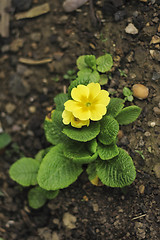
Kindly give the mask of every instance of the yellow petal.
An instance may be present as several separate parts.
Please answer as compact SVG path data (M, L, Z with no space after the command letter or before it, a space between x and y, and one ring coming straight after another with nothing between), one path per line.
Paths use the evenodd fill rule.
M87 100L89 94L89 90L87 86L83 85L78 85L77 88L73 88L71 92L71 97L76 101L80 102L84 102L85 101L86 103L86 98Z
M93 101L93 104L102 104L106 106L109 104L110 100L109 93L105 90L101 90L100 92Z
M73 100L69 100L65 102L64 105L66 110L72 112L75 110L80 109L78 108L82 107L82 104Z
M66 126L67 125L71 122L73 114L70 112L66 110L64 110L62 114L63 122Z
M86 86L89 88L89 101L92 101L100 92L101 88L99 83L91 83Z
M93 106L90 108L91 115L90 119L94 121L98 121L98 120L102 119L103 115L105 115L107 110L106 111L106 106L101 104L97 104Z
M83 126L87 125L88 126L90 121L89 120L85 121L82 121L78 119L76 119L74 118L76 117L72 118L71 124L73 127L80 128Z
M76 109L74 109L73 114L76 118L80 118L79 119L84 121L85 120L89 120L91 115L89 108L88 108L84 106Z

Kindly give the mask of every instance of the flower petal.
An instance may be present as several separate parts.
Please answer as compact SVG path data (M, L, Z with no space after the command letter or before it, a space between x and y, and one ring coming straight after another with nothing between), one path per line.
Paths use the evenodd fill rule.
M93 104L102 104L106 106L109 104L110 100L109 93L105 90L101 90L100 92L93 101Z
M87 86L83 85L78 85L77 88L73 88L71 92L71 97L75 100L79 102L83 102L87 100L85 99L87 99L89 94L89 90Z
M73 100L69 100L65 102L64 105L66 110L72 112L75 110L80 109L78 108L82 107L82 104Z
M89 88L89 101L93 101L94 98L100 93L101 89L100 84L98 83L90 83L86 86Z
M88 108L84 106L77 109L74 109L73 114L75 117L80 119L81 120L86 121L84 120L89 120L91 115L89 108Z
M70 112L66 110L64 110L62 114L63 122L66 126L67 125L71 122L73 114Z
M81 128L81 127L86 125L89 126L90 120L82 121L78 119L74 119L76 118L74 116L71 122L71 125L76 128Z
M90 119L94 121L98 121L98 120L102 119L103 115L105 115L107 110L105 105L101 104L95 104L92 108L91 106L90 112L91 110L91 115Z

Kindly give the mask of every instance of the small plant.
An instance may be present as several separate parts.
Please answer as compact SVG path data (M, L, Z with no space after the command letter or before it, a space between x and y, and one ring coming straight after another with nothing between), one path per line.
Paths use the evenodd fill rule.
M124 70L118 69L120 73L120 76L125 77L127 77L127 75Z
M123 89L123 95L125 96L124 101L127 101L132 102L133 100L133 93L132 92L129 88L125 87Z
M63 75L63 78L70 81L74 80L76 77L76 71L74 70L68 70L66 74Z
M11 139L10 135L4 132L0 133L0 150L5 148L6 146L10 144L11 140Z
M124 125L131 123L137 119L141 111L139 107L133 105L128 107L124 107L124 100L119 98L110 98L108 92L102 89L99 83L100 79L100 75L110 70L113 64L112 58L110 54L106 54L96 59L95 55L88 55L80 56L77 60L78 71L76 79L72 81L68 89L68 94L61 93L54 98L56 109L52 111L50 116L45 118L44 124L44 128L47 140L52 144L49 148L41 150L34 158L30 158L24 157L15 162L11 167L9 171L11 178L24 187L33 186L29 191L28 195L29 205L35 209L43 206L47 199L52 199L56 197L60 189L66 188L77 180L78 176L85 170L91 183L98 186L100 183L110 187L118 187L122 188L131 184L134 180L136 176L135 168L132 160L126 151L116 145L119 128L119 124Z

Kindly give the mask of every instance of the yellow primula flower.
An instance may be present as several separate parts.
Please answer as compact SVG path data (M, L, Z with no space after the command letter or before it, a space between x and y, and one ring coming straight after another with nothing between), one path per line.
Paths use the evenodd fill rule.
M72 113L66 110L64 110L62 114L63 122L66 126L67 125L71 123L72 126L76 128L82 128L80 127L87 125L85 126L89 126L90 120L88 120L82 121L75 117L74 116Z
M71 96L73 100L70 100L66 101L64 105L66 110L72 113L73 114L75 118L77 118L82 121L90 120L97 121L101 119L105 115L107 110L106 107L109 104L110 100L109 93L105 90L101 90L100 84L98 83L89 83L87 86L83 85L79 85L75 88L73 88L71 92Z

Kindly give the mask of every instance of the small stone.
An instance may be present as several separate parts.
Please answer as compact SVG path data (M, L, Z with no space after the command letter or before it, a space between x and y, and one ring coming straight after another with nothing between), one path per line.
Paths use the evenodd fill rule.
M143 134L147 137L151 136L151 133L146 131L146 132Z
M160 178L160 163L157 163L154 167L153 169L157 178Z
M58 232L54 232L53 231L51 240L59 240L60 239L57 233Z
M160 37L156 35L155 34L152 38L151 42L149 43L151 44L155 44L160 43Z
M66 0L65 2L64 0L63 7L65 12L70 12L74 11L78 8L80 7L88 1L89 0L77 0L79 1L75 0L74 1L72 0Z
M11 77L10 84L9 82L10 90L14 95L22 97L26 96L28 94L30 90L30 88L27 82L21 78L21 76L17 74L13 74Z
M91 205L93 206L93 210L94 212L98 212L99 208L98 204L94 203Z
M145 224L144 224L140 222L135 222L135 231L138 239L145 239L146 235L146 228Z
M160 108L156 107L154 107L153 110L157 115L160 115Z
M24 43L24 39L20 38L18 38L14 40L10 45L10 49L12 52L16 52L21 48L23 47Z
M9 104L6 104L5 108L7 113L9 114L13 113L16 108L17 107L13 104L11 103L7 103Z
M140 185L139 188L139 192L142 194L144 194L145 186L144 185Z
M157 23L159 22L159 18L157 17L156 17L152 19L152 22Z
M10 49L10 45L3 45L1 48L1 52L4 53L8 52Z
M153 81L159 80L160 78L160 72L154 72L152 78Z
M56 219L53 219L53 223L57 225L59 225L60 222L58 218L54 218Z
M149 93L149 89L145 86L141 84L134 84L132 88L133 94L133 96L141 100L146 99L148 97Z
M160 61L160 51L156 50L150 50L150 55L151 53L152 58L158 61Z
M36 107L34 106L30 106L29 109L30 114L31 113L35 113L36 111Z
M76 217L72 215L68 212L66 212L63 216L63 223L66 228L71 229L75 229L76 227L75 223L77 219L76 218Z
M36 42L40 42L42 36L40 32L33 32L32 34L31 32L30 38L31 40Z
M155 127L156 123L154 122L149 121L148 124L149 127Z
M125 32L129 34L135 35L138 34L138 29L131 23L130 22L126 28L125 27Z
M4 79L5 77L5 72L1 71L3 72L0 72L0 79Z

